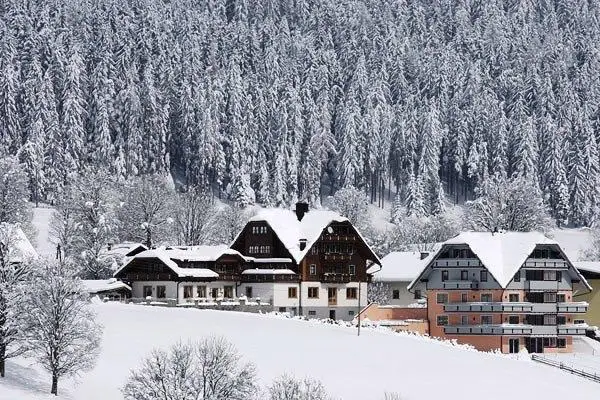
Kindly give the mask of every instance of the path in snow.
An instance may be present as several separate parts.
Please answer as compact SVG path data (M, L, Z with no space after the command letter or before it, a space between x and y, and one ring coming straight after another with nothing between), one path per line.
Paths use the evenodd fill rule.
M52 208L37 207L33 209L33 218L32 223L37 231L37 235L34 246L40 255L50 257L55 255L56 249L55 243L50 232L50 223L54 209Z

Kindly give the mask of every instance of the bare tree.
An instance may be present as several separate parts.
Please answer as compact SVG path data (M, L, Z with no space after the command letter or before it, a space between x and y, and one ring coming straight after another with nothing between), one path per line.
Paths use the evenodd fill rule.
M373 303L374 302L381 305L387 305L389 302L390 285L384 282L378 282L376 281L369 284L368 289L368 303Z
M540 191L531 180L523 177L518 177L511 179L507 179L501 176L495 176L486 181L480 189L481 196L473 201L467 202L467 219L473 229L493 232L500 230L519 231L546 230L552 225L552 221L548 213L541 197Z
M38 359L40 363L52 376L51 393L57 395L59 378L76 375L92 368L95 363L99 349L102 328L95 321L95 316L89 306L88 296L82 289L80 280L73 277L73 270L66 264L48 260L36 262L35 277L27 287L23 299L25 314L25 333L29 348Z
M27 262L21 254L17 260L15 256L17 243L17 226L5 223L0 223L0 376L5 377L5 360L23 354L26 350L23 339L23 320L21 311L20 294L22 287L29 276Z
M122 391L126 400L252 400L257 389L255 382L255 368L251 363L241 363L241 357L235 347L223 338L215 337L209 337L196 344L176 344L167 351L161 350L154 350L149 357L143 361L141 368L132 371L127 382Z
M120 224L121 239L141 241L150 248L156 243L168 239L171 232L173 192L167 185L165 181L159 177L153 176L145 176L133 180L132 184L124 190L121 206L118 211L118 217Z
M186 193L178 194L176 205L174 212L174 228L179 245L197 245L206 244L211 238L214 233L216 215L216 211L211 196L205 192L198 189L193 189Z
M214 236L213 243L218 244L225 244L230 245L245 225L249 216L240 208L233 206L227 206L218 213L217 216L216 224L219 228Z
M310 378L298 379L290 375L284 374L274 380L272 384L269 388L269 400L330 400L331 398L327 393L325 388L320 381Z

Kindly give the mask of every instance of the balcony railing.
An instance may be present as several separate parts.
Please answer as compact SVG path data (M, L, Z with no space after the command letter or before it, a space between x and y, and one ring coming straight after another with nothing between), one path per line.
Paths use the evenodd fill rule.
M568 268L566 261L558 259L548 259L544 260L534 259L528 259L522 266L527 269L529 268L538 269L558 269L563 270Z
M557 291L559 282L555 281L538 281L526 280L524 284L525 291L526 290L530 290L551 291Z
M558 303L558 312L561 313L584 313L588 311L589 304L586 302L573 302L569 303Z
M530 326L526 325L521 326L517 325L451 325L443 327L446 334L465 335L527 335L531 334L531 330Z
M332 253L326 253L323 258L327 261L347 261L351 260L352 254Z
M468 280L462 281L463 280L459 281L444 281L443 284L444 289L478 289L479 287L479 282L475 281L466 281Z
M321 236L321 240L326 241L347 242L353 242L357 240L356 235L350 234L325 234Z
M532 312L532 303L510 303L492 302L488 303L484 302L466 302L464 303L448 303L444 305L444 311L447 312L522 312Z
M439 259L435 261L435 267L481 267L481 262L477 259Z
M324 273L322 274L321 275L321 282L328 283L348 283L353 281L357 281L357 279L356 275L347 274L339 273Z
M558 334L561 335L585 335L587 330L588 326L587 324L576 324L578 325L572 324L574 325L559 325L558 328Z

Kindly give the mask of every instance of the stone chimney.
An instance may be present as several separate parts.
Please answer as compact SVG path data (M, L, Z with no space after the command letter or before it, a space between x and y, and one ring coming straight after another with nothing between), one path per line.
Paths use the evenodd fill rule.
M309 207L308 203L304 202L297 202L295 211L298 221L301 221L306 213L309 211Z

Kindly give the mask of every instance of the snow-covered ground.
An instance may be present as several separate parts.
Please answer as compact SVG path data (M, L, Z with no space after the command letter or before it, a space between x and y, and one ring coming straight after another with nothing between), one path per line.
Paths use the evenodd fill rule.
M95 304L99 319L105 328L101 355L95 368L82 376L79 382L66 381L60 386L61 398L82 400L121 399L120 387L124 384L130 369L136 367L144 356L155 347L167 347L179 340L196 339L210 334L223 335L235 344L246 359L255 363L262 384L267 384L275 377L287 371L299 376L312 376L320 379L335 397L345 400L380 400L384 391L399 392L404 400L417 399L484 399L535 398L554 399L575 398L581 400L596 399L600 389L598 384L538 363L513 359L503 355L482 353L419 337L365 329L358 338L353 328L281 318L274 316L190 309L181 309L115 304ZM0 400L32 400L51 398L45 394L49 387L49 378L26 359L10 361L7 369L8 379L0 384ZM544 385L530 385L541 381Z
M55 243L50 232L50 224L54 208L42 207L33 208L33 218L32 222L37 232L37 236L33 242L38 253L42 256L54 256L56 251Z

